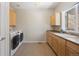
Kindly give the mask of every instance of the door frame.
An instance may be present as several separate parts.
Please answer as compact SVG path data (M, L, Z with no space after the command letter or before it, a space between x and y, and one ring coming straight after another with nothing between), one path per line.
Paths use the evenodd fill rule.
M1 41L0 40L1 49L0 47L1 53L1 55L4 56L9 56L10 54L10 46L9 33L9 2L1 2L0 5L0 10L1 8L0 13L0 18L1 16L0 23L0 28L1 28L0 32L1 38L4 37L5 37L5 39Z

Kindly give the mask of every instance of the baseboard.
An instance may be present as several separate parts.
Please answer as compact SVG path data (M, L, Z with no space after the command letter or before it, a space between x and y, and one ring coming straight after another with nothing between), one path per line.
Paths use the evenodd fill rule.
M46 41L23 41L23 43L46 43Z

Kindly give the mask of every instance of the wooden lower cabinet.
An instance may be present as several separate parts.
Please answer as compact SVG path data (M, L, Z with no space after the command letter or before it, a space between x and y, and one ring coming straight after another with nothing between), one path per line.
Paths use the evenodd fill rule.
M58 41L58 53L56 53L60 56L65 56L65 40L61 39L63 38L57 37Z
M57 54L55 55L62 56L79 56L79 45L76 45L76 44L66 40L67 39L63 39L63 38L49 32L47 32L47 41L50 46L51 46L52 50L55 50L53 51Z
M66 56L79 56L79 45L72 43L73 42L66 41Z
M56 39L53 37L52 36L52 35L48 33L47 37L47 41L48 43L55 52L57 52L57 43L58 43Z
M50 37L48 37L48 42L51 42L48 44L52 47L53 47L52 44L52 38Z
M55 37L51 37L53 38L52 41L53 50L57 53L58 51L57 52L58 48L58 41Z
M51 46L54 51L55 51L56 55L63 56L65 55L65 40L62 39L54 35L52 35L48 33L47 40L48 44Z
M75 51L69 47L66 47L66 56L79 56L79 54Z

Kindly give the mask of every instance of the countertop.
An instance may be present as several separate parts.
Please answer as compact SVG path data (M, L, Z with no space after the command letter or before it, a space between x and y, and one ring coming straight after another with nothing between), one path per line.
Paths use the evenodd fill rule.
M65 39L66 40L70 41L74 43L79 44L79 36L72 35L65 33L52 32L50 30L50 33L58 36Z

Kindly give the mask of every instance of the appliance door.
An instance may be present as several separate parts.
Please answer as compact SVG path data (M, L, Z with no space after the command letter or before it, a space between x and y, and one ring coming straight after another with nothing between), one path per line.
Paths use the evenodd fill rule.
M17 35L13 37L12 42L12 50L16 48L19 44L19 35Z
M23 33L21 33L20 36L20 43L23 39Z

